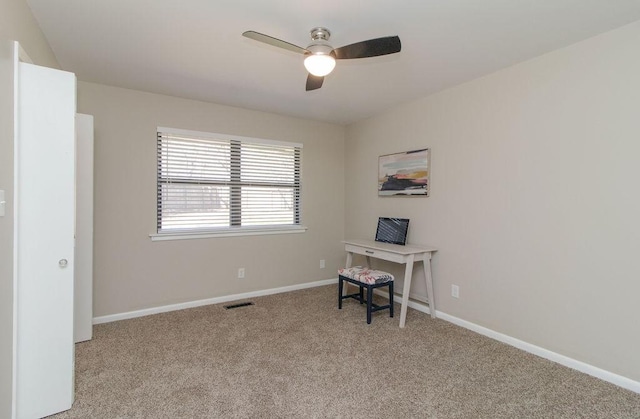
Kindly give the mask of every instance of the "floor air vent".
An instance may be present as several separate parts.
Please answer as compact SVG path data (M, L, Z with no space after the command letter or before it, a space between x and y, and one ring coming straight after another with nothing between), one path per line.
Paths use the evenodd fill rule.
M249 306L254 305L254 303L252 302L243 302L245 303L240 303L231 305L223 306L226 309L232 309Z

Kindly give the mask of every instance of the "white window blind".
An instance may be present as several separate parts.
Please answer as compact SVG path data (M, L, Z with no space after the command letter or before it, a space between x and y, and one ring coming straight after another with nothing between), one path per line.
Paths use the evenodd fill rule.
M158 128L157 137L157 233L190 233L249 228L284 226L296 226L300 224L300 214L301 144L289 143L205 133Z

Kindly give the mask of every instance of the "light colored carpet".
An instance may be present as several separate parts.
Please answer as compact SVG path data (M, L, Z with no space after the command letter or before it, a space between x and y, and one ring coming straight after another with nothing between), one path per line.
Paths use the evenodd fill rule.
M76 346L76 400L72 409L54 417L61 418L354 418L376 417L415 418L640 418L640 395L548 361L422 313L409 309L406 329L398 329L399 305L394 319L388 318L388 310L374 313L372 324L367 326L365 308L353 300L346 300L342 311L337 309L337 285L251 299L257 305L230 310L214 305L94 326L94 340Z

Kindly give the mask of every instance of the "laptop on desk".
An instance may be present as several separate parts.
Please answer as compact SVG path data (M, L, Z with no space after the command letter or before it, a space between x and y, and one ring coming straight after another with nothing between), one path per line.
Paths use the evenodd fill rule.
M375 241L396 244L405 246L408 229L409 219L401 218L379 217L375 239Z

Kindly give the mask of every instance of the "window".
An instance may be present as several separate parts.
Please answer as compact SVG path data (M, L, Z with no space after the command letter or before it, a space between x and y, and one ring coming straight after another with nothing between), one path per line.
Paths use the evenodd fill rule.
M157 139L157 229L158 235L165 233L199 233L269 229L300 226L300 173L302 145L298 144L164 128L158 128Z

